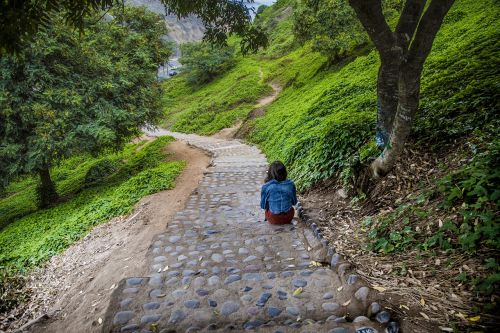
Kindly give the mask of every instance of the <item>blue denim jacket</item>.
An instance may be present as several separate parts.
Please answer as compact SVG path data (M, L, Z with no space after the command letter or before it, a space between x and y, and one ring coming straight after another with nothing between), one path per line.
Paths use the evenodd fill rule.
M277 214L281 213L288 212L292 206L297 204L296 189L294 182L290 180L287 180L280 182L276 180L271 180L263 185L261 189L261 198L260 207L263 209L269 209L273 214Z

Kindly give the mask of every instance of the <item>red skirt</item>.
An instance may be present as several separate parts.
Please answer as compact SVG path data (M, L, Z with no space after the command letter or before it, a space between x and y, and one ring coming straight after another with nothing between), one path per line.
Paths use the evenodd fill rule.
M288 212L280 214L274 214L269 210L265 210L265 215L266 219L269 223L274 225L287 224L291 223L295 213L293 206Z

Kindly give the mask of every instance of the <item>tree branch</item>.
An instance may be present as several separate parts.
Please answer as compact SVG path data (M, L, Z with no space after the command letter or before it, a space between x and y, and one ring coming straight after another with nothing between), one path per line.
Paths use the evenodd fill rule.
M408 54L407 62L410 66L419 67L423 66L426 59L431 50L434 39L441 26L444 18L453 4L455 0L432 0L419 23L414 39L410 46Z
M380 54L381 58L388 56L395 43L395 37L387 23L383 14L381 3L381 0L349 0L349 4L355 11L358 18L367 32L371 40L372 40Z
M407 0L404 7L395 30L396 35L397 35L400 42L407 48L411 41L419 22L424 8L427 0Z

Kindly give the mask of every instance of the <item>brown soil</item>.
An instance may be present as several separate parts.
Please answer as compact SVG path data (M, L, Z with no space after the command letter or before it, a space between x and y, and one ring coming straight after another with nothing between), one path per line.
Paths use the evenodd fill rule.
M435 181L445 175L449 170L456 169L465 162L463 149L457 149L458 144L453 150L447 150L448 154L440 153L430 154L423 151L407 150L395 170L377 185L366 200L358 202L345 192L337 180L332 179L316 186L302 196L301 200L306 212L322 229L325 236L339 253L357 267L357 272L386 296L386 306L398 315L404 332L442 332L457 326L467 331L471 329L471 322L466 319L481 302L467 286L457 281L456 276L463 271L479 273L481 269L481 261L488 255L480 252L474 257L464 257L461 253L451 254L437 250L434 254L429 253L420 253L414 250L386 255L365 250L368 241L361 223L366 216L381 216L393 210L411 194L418 194L421 190L435 187ZM415 223L411 225L414 230L418 229L422 236L431 234L436 229L440 219L444 220L444 216L433 215L424 223ZM490 323L499 322L499 318L482 313L482 320ZM432 211L435 207L436 202L428 202L425 207L426 211Z
M30 332L98 332L111 294L121 279L135 275L145 275L144 258L153 237L164 229L176 212L182 209L189 195L197 186L211 159L206 154L179 141L175 141L166 148L173 154L172 158L188 162L186 168L178 178L174 189L157 193L142 199L134 212L130 216L117 218L96 227L83 239L73 245L61 254L54 257L42 268L33 273L30 278L29 286L33 292L32 300L21 310L25 312L17 323L17 327L44 314L48 314L50 318L30 327Z

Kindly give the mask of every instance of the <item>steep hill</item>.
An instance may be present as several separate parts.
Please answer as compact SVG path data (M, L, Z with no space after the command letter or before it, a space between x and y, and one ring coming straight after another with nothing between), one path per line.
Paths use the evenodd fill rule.
M354 186L356 171L379 154L374 144L376 97L376 79L379 62L378 55L370 45L360 45L340 60L332 63L324 56L312 50L312 43L298 44L293 35L295 0L280 0L257 17L257 22L267 27L271 40L269 48L252 57L238 57L234 68L210 83L199 87L190 87L181 76L165 84L165 124L177 131L211 134L242 121L245 139L261 147L270 161L280 158L289 168L290 174L303 192L302 200L325 230L330 240L346 255L353 258L368 279L401 296L404 302L397 304L403 316L410 316L415 324L436 326L491 325L498 322L498 317L492 316L498 300L500 232L498 211L499 155L500 46L499 6L492 0L457 0L437 36L423 72L420 108L404 158L395 170L369 193L359 193ZM282 94L262 112L253 112L256 99L270 93L270 82L283 86Z

